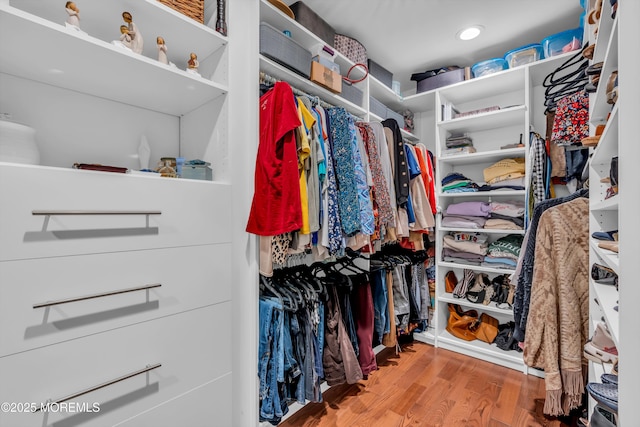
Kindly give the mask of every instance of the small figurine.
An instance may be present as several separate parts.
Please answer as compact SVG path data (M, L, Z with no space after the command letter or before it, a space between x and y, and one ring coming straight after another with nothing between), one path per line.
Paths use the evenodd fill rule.
M65 7L66 11L69 15L66 21L66 27L71 26L79 29L80 25L79 10L76 5L73 1L67 1Z
M120 27L121 35L119 40L122 46L131 49L132 45L132 39L129 33L128 27L125 25L121 25Z
M164 64L169 65L169 63L167 55L167 48L164 41L163 37L159 36L157 38L158 57L158 61Z
M186 71L194 74L199 75L198 70L199 63L197 59L197 55L194 52L190 53L190 58L187 63L188 65Z
M143 39L142 35L133 21L132 16L129 12L125 11L122 15L124 21L128 27L128 33L131 38L131 49L136 53L141 54L143 50Z

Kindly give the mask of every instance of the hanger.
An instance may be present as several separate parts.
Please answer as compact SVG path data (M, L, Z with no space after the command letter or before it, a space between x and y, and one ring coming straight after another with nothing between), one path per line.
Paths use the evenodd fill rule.
M562 98L579 91L583 90L589 80L589 76L585 73L588 66L588 60L582 56L583 51L590 44L586 43L581 50L566 61L552 72L546 76L543 82L543 87L545 87L545 99L546 113L554 112L558 101Z

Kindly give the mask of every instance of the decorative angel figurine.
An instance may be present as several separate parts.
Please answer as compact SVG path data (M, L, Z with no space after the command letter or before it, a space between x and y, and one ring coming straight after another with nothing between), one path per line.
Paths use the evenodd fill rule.
M195 74L200 75L198 72L199 63L197 59L197 55L194 52L190 53L190 58L187 63L188 65L186 71Z
M167 48L165 44L163 37L159 36L157 38L158 57L158 61L164 64L169 64L168 58L167 55Z
M75 27L79 29L80 25L79 10L76 5L74 1L66 1L65 9L69 16L66 21L67 26L71 26Z
M121 34L120 39L120 43L125 47L131 49L132 47L132 39L129 33L128 27L125 25L121 25L120 28Z
M124 21L127 25L128 29L128 33L131 38L131 49L136 53L141 54L143 50L143 39L142 35L136 25L133 21L131 13L124 11L122 15Z

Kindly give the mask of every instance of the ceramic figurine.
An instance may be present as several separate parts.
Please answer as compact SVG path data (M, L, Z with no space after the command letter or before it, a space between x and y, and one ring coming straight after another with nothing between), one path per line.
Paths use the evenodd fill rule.
M188 65L186 71L195 74L199 75L198 70L199 63L197 59L197 55L194 52L190 53L190 58L187 63Z
M141 54L143 50L143 39L142 35L136 25L133 21L131 13L126 11L122 13L123 21L128 25L128 33L131 38L131 49L136 53Z
M76 5L74 1L67 1L65 7L66 11L69 15L66 21L67 26L71 26L75 27L79 29L80 25L79 10Z
M121 35L119 40L121 45L126 48L131 49L132 45L132 39L129 33L128 27L125 25L121 25L120 27Z
M169 64L168 58L167 55L167 48L165 44L163 37L159 36L157 38L158 57L158 61L164 64Z

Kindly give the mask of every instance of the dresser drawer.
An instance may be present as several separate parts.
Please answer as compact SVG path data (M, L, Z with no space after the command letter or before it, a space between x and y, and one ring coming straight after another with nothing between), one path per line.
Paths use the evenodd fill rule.
M231 258L230 243L175 248L0 262L0 356L11 354L124 326L231 299ZM150 286L151 288L113 294L111 293ZM75 301L51 305L44 305L66 300Z
M152 427L175 426L202 427L232 427L232 392L232 374L228 374L202 386L193 391L165 403L156 408L152 409L122 423L117 424L117 427Z
M103 172L0 163L0 198L3 202L0 206L0 260L11 260L180 246L230 242L231 215L230 208L231 187L226 184Z
M231 315L231 302L220 304L158 319L6 357L0 359L0 402L46 402L49 398L54 401L114 380L158 362L160 367L101 388L70 400L78 408L85 404L91 408L98 404L99 412L54 411L47 413L0 413L0 426L22 427L63 426L112 426L229 373L231 369L231 330L229 326Z

